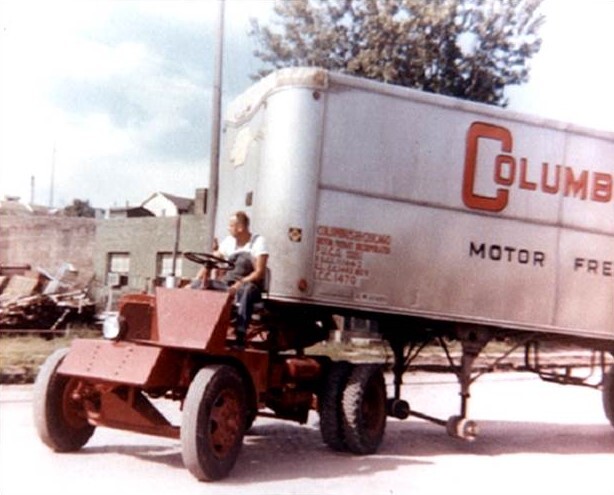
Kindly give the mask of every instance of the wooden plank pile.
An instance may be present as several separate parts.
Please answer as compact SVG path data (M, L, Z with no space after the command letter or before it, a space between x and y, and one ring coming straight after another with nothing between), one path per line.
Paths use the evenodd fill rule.
M24 270L23 273L0 275L0 331L6 333L12 330L44 329L52 331L64 328L71 323L78 321L87 323L95 317L95 304L88 296L87 287L76 287L71 283L67 283L61 278L56 278L43 271Z

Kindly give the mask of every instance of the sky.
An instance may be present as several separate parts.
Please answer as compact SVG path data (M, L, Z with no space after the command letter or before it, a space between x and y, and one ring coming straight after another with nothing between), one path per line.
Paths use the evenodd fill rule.
M99 208L140 204L154 192L161 191L192 198L196 188L207 186L210 145L213 71L217 2L213 0L152 0L62 1L0 0L0 196L19 196L26 202L63 208L79 198ZM614 0L544 0L542 8L547 20L541 31L543 42L541 51L532 59L530 82L508 91L510 109L614 132L614 67L611 50L614 45ZM248 35L250 17L267 20L273 0L226 0L223 93L223 107L252 83L250 77L261 65L253 55L254 42Z

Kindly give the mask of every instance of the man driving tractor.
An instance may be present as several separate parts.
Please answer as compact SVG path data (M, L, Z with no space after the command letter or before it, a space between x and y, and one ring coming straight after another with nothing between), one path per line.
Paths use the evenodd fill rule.
M237 307L236 322L236 347L244 348L247 329L253 312L254 304L260 301L264 284L268 257L268 253L264 237L250 232L250 219L244 211L239 211L230 216L228 228L229 234L214 252L214 256L224 259L228 262L228 269L220 273L216 271L216 278L211 278L211 267L206 265L201 269L191 285L192 288L223 290L235 295L235 302Z

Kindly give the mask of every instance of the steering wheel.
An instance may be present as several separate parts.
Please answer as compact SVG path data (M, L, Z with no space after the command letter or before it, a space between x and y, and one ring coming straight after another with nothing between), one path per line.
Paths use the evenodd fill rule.
M208 268L213 269L213 268L221 270L229 270L234 269L235 263L220 257L214 255L209 253L186 252L184 255L187 259L191 261L202 265Z

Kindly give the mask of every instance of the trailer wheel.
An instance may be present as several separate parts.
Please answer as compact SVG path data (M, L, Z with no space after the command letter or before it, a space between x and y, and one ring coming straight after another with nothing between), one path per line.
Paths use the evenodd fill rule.
M346 361L332 362L319 398L320 431L324 443L332 449L336 451L343 451L347 450L343 433L342 412L342 406L343 392L352 371L353 365Z
M209 481L218 480L227 476L234 466L241 448L246 425L246 416L247 412L244 383L238 372L230 366L221 365L201 369L196 375L189 387L185 401L180 434L183 462L188 469L198 480Z
M364 455L376 452L383 438L386 422L386 390L384 377L380 365L359 365L353 369L343 394L343 428L346 445L352 453Z
M57 452L70 452L79 450L90 439L96 427L88 423L82 404L74 398L73 394L78 384L78 380L72 377L60 375L56 371L70 349L65 348L56 351L48 357L42 366L37 376L34 387L33 396L34 423L39 436L46 445Z
M614 364L605 375L603 378L603 386L602 395L603 405L606 416L610 422L611 425L614 426Z

